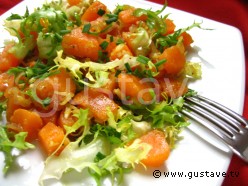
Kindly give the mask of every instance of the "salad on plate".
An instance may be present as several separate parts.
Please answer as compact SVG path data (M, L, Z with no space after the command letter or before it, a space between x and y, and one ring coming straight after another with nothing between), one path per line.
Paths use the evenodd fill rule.
M194 27L200 28L200 23L194 23L185 28L177 28L169 14L164 14L167 4L160 10L145 9L128 5L116 5L115 10L109 10L106 4L100 1L86 0L62 0L48 2L32 11L27 8L23 15L13 14L5 20L4 27L12 37L6 41L0 54L0 110L2 114L2 123L0 127L0 150L5 156L3 172L7 175L16 158L12 151L17 149L22 152L28 149L38 148L44 157L44 169L40 177L39 184L44 185L45 181L51 179L60 180L65 172L73 170L80 172L87 170L99 186L104 178L110 177L113 183L121 183L124 173L134 170L138 164L145 168L158 167L164 164L176 144L182 137L179 132L190 123L179 112L183 105L184 97L194 94L188 87L188 81L201 79L201 67L199 63L186 61L186 54L193 40L189 32Z

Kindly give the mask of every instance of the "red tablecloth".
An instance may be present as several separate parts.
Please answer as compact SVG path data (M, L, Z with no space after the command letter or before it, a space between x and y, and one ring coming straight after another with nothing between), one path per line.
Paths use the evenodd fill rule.
M240 29L242 33L244 42L246 58L246 64L248 64L248 1L246 0L186 0L168 0L168 5L172 7L186 11L205 17L234 26ZM231 161L231 163L228 171L239 171L239 178L226 177L223 183L223 186L232 186L236 185L243 186L248 186L248 165L243 162L234 155ZM0 5L0 14L1 14L22 0L12 0L7 1L1 0ZM246 73L246 86L245 103L243 115L248 119L248 74ZM151 1L163 4L165 0L149 0ZM246 72L248 71L248 65L246 65Z

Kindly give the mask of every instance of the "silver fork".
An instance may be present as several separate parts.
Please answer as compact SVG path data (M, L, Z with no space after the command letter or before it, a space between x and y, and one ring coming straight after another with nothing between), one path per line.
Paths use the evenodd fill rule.
M224 106L216 102L202 96L198 95L185 98L185 102L183 108L180 112L190 119L194 120L198 123L202 125L216 135L237 155L246 162L248 163L248 122L245 118Z

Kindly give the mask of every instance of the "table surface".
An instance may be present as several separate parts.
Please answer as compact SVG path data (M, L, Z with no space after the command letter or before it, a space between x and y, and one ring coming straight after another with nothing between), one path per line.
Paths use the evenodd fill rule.
M248 69L248 26L247 22L248 18L248 0L203 0L199 1L195 0L168 0L168 6L175 8L196 14L205 17L237 27L241 32L243 37L246 59L246 79L245 92L246 90L243 116L248 118L248 73L247 75ZM223 186L237 185L244 186L248 186L248 165L242 161L234 155L233 155L228 171L228 172L235 171L239 172L238 178L226 177L222 185ZM0 0L0 15L21 1L22 0L14 0L8 1ZM150 1L162 4L164 3L164 0L150 0Z

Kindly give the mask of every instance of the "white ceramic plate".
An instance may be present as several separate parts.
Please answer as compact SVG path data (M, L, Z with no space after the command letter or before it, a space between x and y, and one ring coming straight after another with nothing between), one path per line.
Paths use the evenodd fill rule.
M245 71L244 54L242 38L240 31L233 27L211 20L167 7L165 14L172 13L168 16L174 20L175 24L180 28L191 25L194 21L199 22L203 22L201 27L214 29L212 30L202 30L195 28L190 32L195 41L188 55L188 59L202 63L202 68L203 72L202 79L190 84L190 88L194 89L203 95L221 103L239 113L242 113L244 98L244 87ZM134 186L141 185L168 185L166 186L177 185L189 186L200 185L221 185L224 178L226 172L229 164L232 153L224 146L214 138L207 132L202 132L196 124L192 124L189 129L185 129L182 133L184 139L180 141L176 149L172 151L170 158L163 167L152 169L145 171L141 169L126 175L124 181L124 185L130 185ZM10 172L5 178L0 170L0 184L6 186L36 186L43 167L43 157L37 149L26 153L17 158L17 164ZM118 4L129 4L137 7L157 9L159 9L163 6L153 3L140 0L127 0L123 1L119 0L102 0L111 10ZM0 24L2 25L4 19L13 13L18 13L23 15L27 6L31 11L35 7L40 6L41 2L30 0L26 0L21 3L0 17ZM52 185L92 185L90 180L85 179L85 176L72 172L63 179L64 184L56 182ZM4 40L10 38L4 30L1 25L0 30L0 47ZM153 174L154 170L159 170L161 174L160 178L154 178ZM4 160L2 154L0 154L0 169L2 169ZM166 177L164 171L171 175ZM109 185L107 179L104 185ZM217 145L213 147L212 143Z

